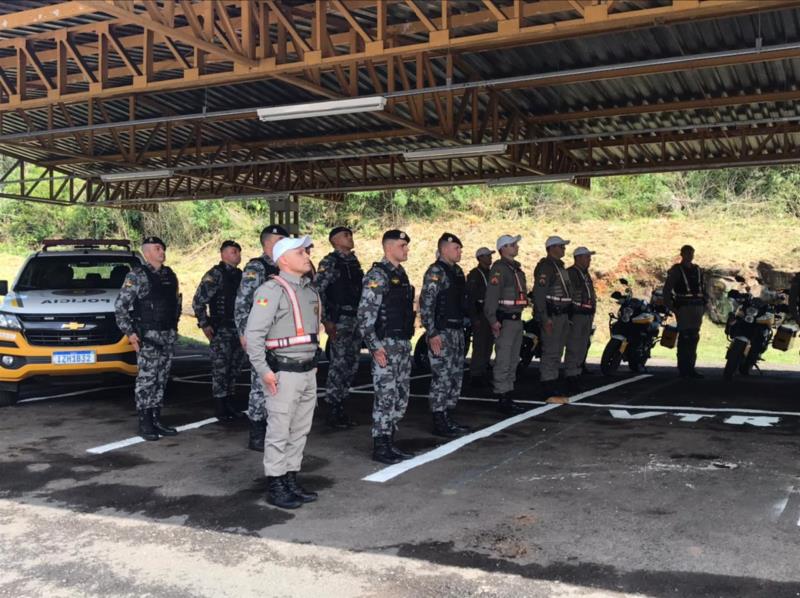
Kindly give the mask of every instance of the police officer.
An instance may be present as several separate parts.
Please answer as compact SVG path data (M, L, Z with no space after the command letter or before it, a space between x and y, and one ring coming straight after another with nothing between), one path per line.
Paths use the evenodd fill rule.
M405 413L408 404L411 366L411 340L414 329L414 290L401 263L407 260L410 238L405 232L394 229L385 232L382 239L384 256L380 262L376 262L364 277L357 317L360 330L372 355L372 375L375 394L373 409L373 460L387 464L393 464L414 456L395 447L393 438L399 423Z
M334 250L320 261L315 281L315 285L320 294L322 302L322 321L329 339L331 353L326 385L326 400L328 407L326 423L336 429L346 429L357 424L345 412L344 403L357 370L362 338L359 330L356 316L362 288L363 272L360 263L353 250L354 246L353 234L351 228L340 226L329 231L329 240Z
M522 412L524 408L514 403L510 396L514 386L522 341L523 331L522 312L528 304L526 279L519 263L514 259L518 253L520 236L504 235L498 238L496 245L500 258L494 262L490 271L489 282L485 295L484 312L495 340L495 363L493 371L493 391L498 400L498 407L503 413L510 414Z
M453 437L469 431L467 427L460 425L452 419L451 413L455 408L461 392L465 347L464 322L466 315L466 282L463 272L458 263L461 259L462 244L458 237L450 233L443 233L438 242L438 259L425 271L420 298L420 313L428 345L432 379L429 394L429 402L433 417L433 433L438 436Z
M597 302L595 290L589 269L594 252L582 246L575 249L573 253L574 263L567 271L572 291L572 306L569 331L566 346L565 362L567 387L570 393L579 392L580 388L579 379L588 351Z
M540 368L540 378L545 399L554 402L566 401L558 387L559 368L566 344L570 325L569 315L572 303L572 289L569 276L562 261L569 241L557 236L550 236L545 243L547 256L541 259L534 270L534 286L533 290L534 314L540 324L542 348L542 354Z
M251 365L262 383L266 393L266 408L268 420L265 440L264 467L268 482L268 503L283 508L292 509L317 499L317 493L307 491L298 483L297 475L300 470L307 436L311 428L317 397L316 375L318 358L319 297L311 282L305 275L311 268L311 262L306 250L310 237L283 238L274 245L272 253L281 273L272 277L257 288L245 332L247 351Z
M234 307L236 295L242 279L242 272L238 267L241 261L241 246L233 240L227 240L222 243L220 250L220 262L205 273L197 289L192 302L192 308L198 320L198 326L209 340L212 371L212 392L216 417L222 422L228 422L236 419L239 415L230 403L235 395L235 385L244 357L244 352L234 320Z
M478 262L477 266L470 271L466 278L467 308L472 327L472 354L470 364L471 386L478 388L486 385L490 359L494 343L494 339L489 322L484 314L484 302L489 279L492 260L492 256L495 252L486 247L481 247L476 252L475 256Z
M664 297L665 305L675 312L678 330L677 355L679 373L681 377L698 378L704 377L695 369L697 346L699 342L701 326L707 300L703 270L694 263L694 248L685 244L680 251L681 261L669 268L664 288Z
M289 236L288 232L282 227L277 225L270 225L262 230L260 237L263 252L261 256L251 259L245 266L234 306L234 319L236 327L239 333L242 346L246 350L246 341L244 333L247 325L247 319L251 311L255 290L267 281L269 277L278 273L278 269L272 259L272 249L279 240ZM251 450L263 451L266 426L265 397L262 385L256 372L251 367L251 386L249 395L248 416L250 426L248 446Z
M126 275L120 293L115 302L115 314L117 325L126 336L137 354L138 373L135 386L135 397L138 414L138 434L146 440L155 441L161 436L173 436L178 433L174 428L161 424L160 417L173 354L181 308L181 299L177 277L169 267L164 266L166 245L159 237L146 237L142 244L141 251L146 263L135 267Z

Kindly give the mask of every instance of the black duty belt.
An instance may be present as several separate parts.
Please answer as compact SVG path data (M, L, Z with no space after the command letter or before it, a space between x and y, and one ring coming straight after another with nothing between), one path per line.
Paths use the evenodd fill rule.
M317 367L319 360L319 350L311 359L305 360L299 360L277 355L268 350L266 354L268 364L274 372L278 372L282 371L302 373L311 371Z
M514 321L521 320L522 314L521 312L507 312L499 310L496 313L496 317L498 321L504 321L509 320Z
M547 312L549 316L555 316L569 314L571 310L572 305L566 305L560 306L549 303L547 305Z

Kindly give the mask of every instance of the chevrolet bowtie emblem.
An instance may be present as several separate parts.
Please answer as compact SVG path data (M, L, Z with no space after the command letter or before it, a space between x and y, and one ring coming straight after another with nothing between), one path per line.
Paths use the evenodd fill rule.
M61 325L61 329L73 331L80 330L85 328L85 324L77 322L68 322L70 323L65 323Z

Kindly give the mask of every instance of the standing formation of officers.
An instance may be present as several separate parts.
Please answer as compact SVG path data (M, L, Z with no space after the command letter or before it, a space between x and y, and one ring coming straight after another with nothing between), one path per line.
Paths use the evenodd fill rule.
M362 345L370 351L374 398L372 422L373 460L390 465L415 456L395 445L395 436L409 401L415 291L402 264L408 259L410 236L397 228L383 233L383 258L365 273L354 251L353 230L339 226L328 233L332 249L315 272L309 255L312 244L310 237L291 238L284 228L273 224L261 232L262 254L240 270L241 248L235 241L225 241L220 248L220 261L204 275L191 303L199 325L210 342L213 402L218 420L225 423L240 416L232 406L236 380L246 352L251 368L248 448L263 452L271 505L293 509L318 497L302 487L297 478L317 399L316 369L320 358L319 331L323 326L330 340L330 361L326 385L327 425L338 430L357 425L347 413L346 404ZM477 264L466 276L460 266L463 244L455 234L445 233L438 240L436 261L425 271L419 298L420 319L425 332L432 375L429 397L433 433L450 439L471 431L453 417L461 392L466 333L472 333L471 386L480 387L490 383L500 411L511 416L524 410L512 398L524 331L522 313L532 300L541 346L540 378L544 397L550 402L564 402L566 395L581 391L580 379L589 346L597 300L589 268L594 252L583 246L573 250L574 263L568 268L563 261L570 241L554 235L545 240L545 254L534 268L532 292L518 260L520 236L504 235L496 241L496 251L483 246L475 252ZM177 276L165 265L166 245L157 237L147 237L141 246L145 263L128 273L115 306L118 325L137 352L139 370L135 391L140 436L148 441L178 433L159 421L174 347L181 306ZM676 312L679 327L678 364L681 376L700 377L695 368L697 342L706 299L702 270L693 263L694 250L689 245L681 249L681 262L669 269L665 290L666 304ZM791 309L797 314L800 275L793 284ZM563 357L566 378L558 380ZM489 363L493 348L496 362Z

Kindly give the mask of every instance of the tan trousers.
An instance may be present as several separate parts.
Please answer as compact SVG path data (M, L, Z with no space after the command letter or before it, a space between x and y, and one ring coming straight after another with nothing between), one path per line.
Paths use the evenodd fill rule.
M289 472L296 472L300 470L307 436L310 431L317 399L316 369L304 373L282 371L277 373L277 394L271 395L265 387L267 418L267 429L265 439L264 465L265 475L269 477L277 477Z
M542 327L541 339L542 345L542 354L540 368L540 381L546 382L558 379L559 375L559 369L563 353L566 345L569 332L570 323L568 314L560 314L550 318L553 323L553 329L551 334L546 333L543 324Z
M495 341L495 363L493 371L493 393L500 394L513 391L516 374L516 370L520 360L520 352L523 335L523 320L503 320L500 335Z
M591 314L574 314L571 318L571 323L567 339L565 361L566 376L571 377L580 375L582 371L582 365L586 358L588 350L594 316Z

